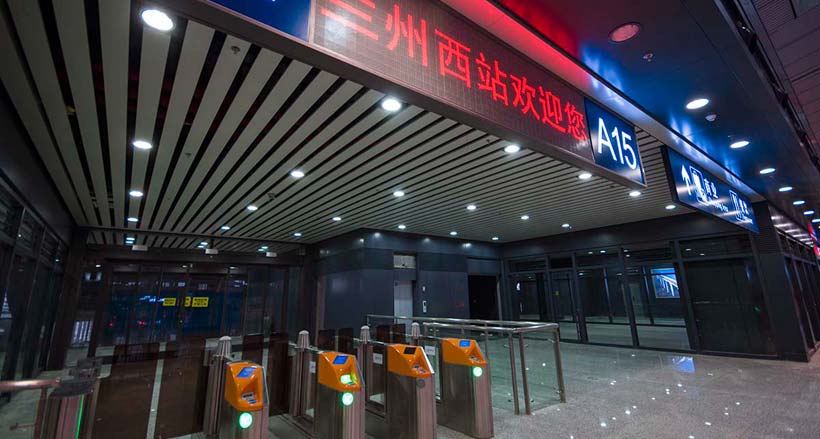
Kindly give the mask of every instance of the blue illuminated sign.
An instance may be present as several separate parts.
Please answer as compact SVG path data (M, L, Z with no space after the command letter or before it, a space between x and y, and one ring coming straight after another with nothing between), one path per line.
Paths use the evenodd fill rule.
M678 153L668 148L664 147L668 172L670 176L673 195L679 202L722 219L756 233L759 231L750 201L737 190L721 181Z
M585 105L593 156L595 163L637 183L645 184L643 169L635 135L634 126L613 115L589 99L585 97Z
M465 348L466 347L470 347L471 345L471 344L470 340L460 340L459 343L459 347Z
M311 4L311 0L210 0L247 17L306 41L309 35L309 26Z
M336 365L343 365L346 363L348 356L346 355L339 355L334 359L333 364Z

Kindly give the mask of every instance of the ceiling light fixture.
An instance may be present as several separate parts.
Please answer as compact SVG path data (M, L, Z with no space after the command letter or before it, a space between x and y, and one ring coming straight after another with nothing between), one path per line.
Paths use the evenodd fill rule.
M231 228L231 227L227 225L224 225L220 227L221 230L226 231L230 230Z
M406 225L402 224L400 224L396 227L401 230L405 230L406 229Z
M587 172L583 172L579 174L578 177L581 180L586 180L591 179L592 175L591 173Z
M673 204L668 204L670 205L666 205L665 208L667 210L672 210L676 209L677 206Z
M767 167L760 170L759 172L761 175L765 175L770 174L775 172L775 168L771 167Z
M710 122L714 122L717 118L717 114L713 113L712 113L705 115L705 119Z
M629 196L635 198L635 197L639 197L641 194L641 192L636 190L629 192Z
M258 210L258 207L254 205L249 205L245 208L249 211L253 212Z
M136 140L132 141L132 146L138 149L143 150L149 150L153 147L151 143L147 141L137 139L139 140Z
M398 99L391 97L386 97L381 103L381 107L385 110L389 112L394 112L399 111L402 107L402 103Z
M520 146L516 144L509 144L504 148L504 152L509 153L507 154L512 154L516 153L520 151Z
M294 232L293 235L294 237L298 237L297 238L302 236L302 233L300 232Z
M491 239L491 240L496 241L500 240L501 239L497 236L493 236Z
M789 186L784 186L780 188L777 190L780 192L788 192L793 190L793 187Z
M742 141L737 141L730 144L730 148L733 149L738 149L743 148L749 145L750 143L751 142L744 140L740 140Z
M138 198L143 197L144 193L142 191L136 190L131 190L128 195L134 198Z
M336 217L332 217L332 221L337 222L343 221L342 220L342 218L338 216L334 216Z
M566 228L567 229L571 228L571 225L567 223L563 223L565 224L562 224L562 228Z
M450 233L449 231L449 235L453 236L457 236L459 234L455 231L451 231Z
M702 98L696 98L686 104L686 108L690 110L694 110L702 108L708 105L710 101L708 100L710 99Z
M146 24L155 29L165 32L169 31L174 28L174 22L166 13L156 9L146 9L141 12L141 17Z
M128 217L127 220L128 222L135 223L139 221L138 218L134 217Z
M397 190L393 192L393 196L398 198L401 197L405 196L405 192L401 190Z
M812 215L816 212L813 210L806 210L808 211L804 211L804 215Z
M466 208L469 211L475 211L477 208L477 206L473 204L469 204L471 205L467 205Z
M300 179L304 177L305 175L306 174L302 171L298 169L295 169L290 172L291 177L298 179Z
M520 218L525 221L530 219L530 216L528 215L522 215Z
M620 25L609 33L609 40L614 43L622 43L631 39L637 36L641 29L641 25L635 22L631 22Z
M815 218L817 219L812 219L811 222L814 223L820 223L820 218Z
M200 242L201 247L202 246L206 246L209 245L208 242L204 241L202 242Z
M792 204L797 206L805 204L805 201L803 200L798 200L793 202L794 203Z

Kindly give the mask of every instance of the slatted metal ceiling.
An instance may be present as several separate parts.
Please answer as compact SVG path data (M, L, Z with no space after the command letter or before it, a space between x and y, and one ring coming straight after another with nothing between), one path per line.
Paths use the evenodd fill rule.
M68 208L80 224L238 236L305 243L315 242L363 227L394 230L403 223L409 232L446 236L456 230L460 239L488 240L494 235L509 241L566 232L560 225L568 223L578 230L682 213L684 209L664 210L670 199L658 142L640 130L638 137L649 187L640 198L628 197L628 189L597 177L584 181L577 179L578 169L529 150L507 155L502 149L509 142L411 105L391 114L380 107L383 94L193 22L175 18L176 28L168 34L143 26L138 17L140 4L126 1L61 0L55 1L8 0L0 30L4 53L19 53L0 65L3 83ZM163 247L195 247L202 239L139 235L136 242ZM259 242L226 241L213 244L221 250L255 250ZM96 232L91 239L97 243L123 243L122 233ZM130 147L132 139L148 139L155 147L148 152ZM300 180L288 176L297 167L307 174ZM145 192L142 198L128 197L132 188ZM407 192L401 199L391 195L397 188ZM255 213L245 210L250 203L260 207ZM477 211L467 212L466 204L477 204ZM140 218L138 223L126 222L127 217Z

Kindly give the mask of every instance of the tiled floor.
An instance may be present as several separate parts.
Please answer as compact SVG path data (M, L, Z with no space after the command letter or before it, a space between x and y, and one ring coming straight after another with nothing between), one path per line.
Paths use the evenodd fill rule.
M517 416L512 413L508 389L501 380L494 382L495 430L496 438L684 438L791 438L820 439L820 356L809 364L777 361L688 355L607 347L561 343L568 398L567 404L552 404L535 411L532 416ZM0 409L0 438L29 438L36 396L22 394ZM439 427L440 438L463 438L467 437ZM538 352L528 352L528 367L537 367ZM494 367L493 376L506 374L502 361ZM547 383L540 389L534 384L534 392L548 392L554 383ZM296 437L277 427L276 438ZM528 351L550 345L528 344ZM547 363L545 376L551 376L551 365ZM532 398L544 397L535 393Z

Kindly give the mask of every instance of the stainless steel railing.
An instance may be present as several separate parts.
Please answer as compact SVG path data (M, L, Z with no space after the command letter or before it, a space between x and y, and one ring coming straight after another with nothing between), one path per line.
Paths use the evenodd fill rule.
M43 419L45 415L45 408L49 389L58 388L61 382L60 378L53 379L39 379L29 380L7 381L0 381L0 393L23 391L30 390L40 390L40 396L37 404L35 421L33 427L33 439L40 439L42 434L42 429Z
M521 366L521 388L524 399L525 413L529 415L532 411L528 373L525 350L525 334L540 332L548 333L550 337L549 341L553 344L553 353L559 398L562 403L566 403L566 392L561 359L559 326L554 323L466 319L377 315L367 315L367 322L369 327L374 320L409 321L421 323L425 337L432 331L435 335L441 330L453 330L460 331L465 338L467 331L481 333L484 338L483 342L488 362L491 362L490 347L490 335L502 335L508 340L512 394L515 414L520 414L519 388L517 374L515 345L517 337L518 350Z

